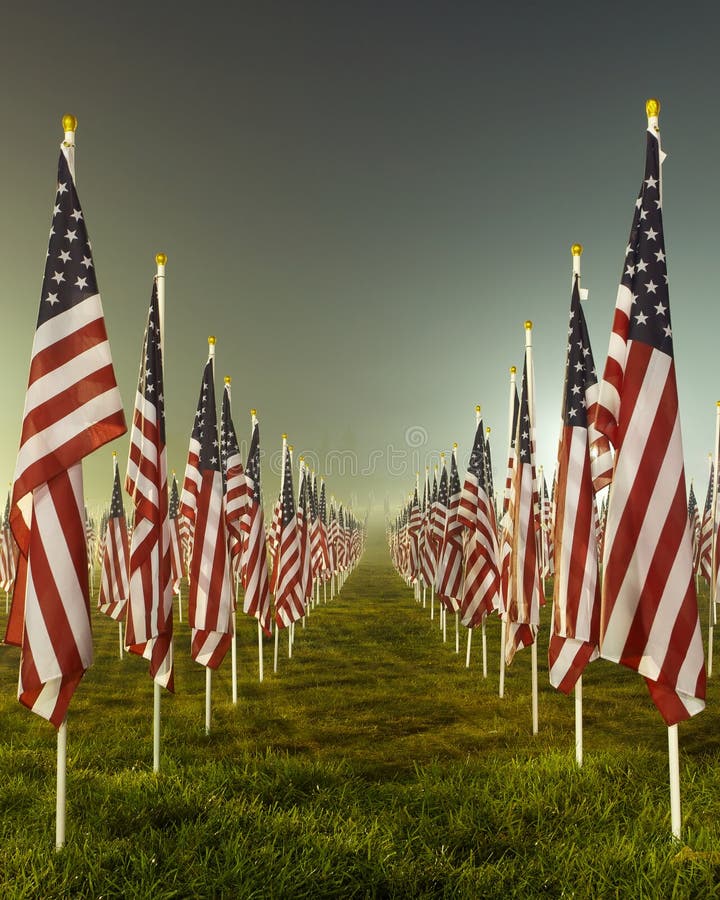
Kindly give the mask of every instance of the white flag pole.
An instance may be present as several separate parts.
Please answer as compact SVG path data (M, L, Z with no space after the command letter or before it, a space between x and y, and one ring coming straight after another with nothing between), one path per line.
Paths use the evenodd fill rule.
M508 421L508 439L507 443L508 451L507 457L509 461L514 438L513 431L513 422L515 402L517 396L516 385L516 366L511 366L510 372L509 410ZM501 620L501 637L500 660L499 689L499 697L504 698L505 666L505 648L507 636L507 611L504 611ZM504 604L507 598L502 598Z
M720 400L716 404L716 420L714 454L714 461L712 493L712 527L711 564L711 575L709 589L708 622L707 677L712 677L713 661L713 647L715 616L715 599L717 587L716 567L718 563L716 549L716 536L720 525L717 514L718 490L718 471L720 443Z
M232 622L233 627L231 641L231 686L232 704L237 705L238 692L237 673L237 608L238 578L233 579L231 570L230 577L232 582L234 582L234 596ZM224 376L224 383L225 389L228 395L228 399L232 404L231 387L232 380L231 376ZM230 559L227 564L231 566Z
M210 732L211 718L212 686L212 671L209 666L206 666L206 670L205 711L205 732L207 736ZM215 350L216 338L213 336L208 336L208 347L209 359L212 363L213 377L213 384L215 381Z
M57 763L56 786L56 851L61 850L65 844L66 806L66 782L67 760L67 715L59 727L57 733Z
M262 627L260 622L258 619L257 631L258 629L258 662L259 682L262 682L264 678L263 659L263 644ZM258 423L257 414L257 409L253 408L250 410L251 418L251 436L254 432L255 427ZM262 496L259 501L262 502Z
M532 322L528 319L525 323L527 383L528 402L530 422L530 431L531 453L534 459L535 439L534 375L532 348ZM538 676L537 635L536 631L531 648L531 677L532 699L532 735L538 734ZM533 478L532 485L533 500L537 493L537 485ZM531 478L533 474L531 470Z
M156 279L160 333L160 345L163 363L163 369L166 370L165 334L165 271L167 256L163 253L157 253L155 259L157 268ZM153 772L159 772L160 766L160 734L161 712L161 686L154 678L153 683Z
M679 841L681 837L681 807L680 788L679 755L678 724L668 726L668 747L671 813L671 829L673 837Z

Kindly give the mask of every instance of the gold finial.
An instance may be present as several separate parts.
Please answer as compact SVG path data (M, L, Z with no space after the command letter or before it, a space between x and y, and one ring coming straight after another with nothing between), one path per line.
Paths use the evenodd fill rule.
M282 434L282 438L285 442L287 439L287 434L285 433Z
M113 450L112 453L113 458L116 458L117 456L117 451Z
M445 453L443 452L440 453L440 457L443 461L445 457Z
M67 114L62 117L62 127L65 132L75 132L77 128L77 118L73 115Z
M646 113L648 118L654 117L658 117L660 109L660 101L654 98L651 98L646 101Z
M155 259L157 266L165 266L167 262L167 255L161 252L156 254Z
M475 407L475 411L476 413L480 413L481 411L481 407L480 405L476 405Z
M256 416L257 414L257 409L253 408L250 411L251 416Z
M492 427L488 426L486 428L486 434L490 435L489 434L491 433L491 428Z
M720 407L720 400L718 401L716 401L716 406L719 407Z
M517 370L515 366L511 366L509 372L510 370L510 374L516 374Z
M208 338L208 344L213 346L216 344L216 340L215 336L210 335Z
M453 445L453 450L455 450L459 447L458 446L457 442L454 442Z
M574 243L571 248L571 252L572 256L580 256L583 252L583 248L582 244Z
M290 444L288 444L288 449L291 453L294 450L294 446Z
M525 329L527 330L531 330L533 326L533 324L531 320L526 320L525 323Z
M233 377L225 375L227 376L224 376L224 382L226 385L230 385L232 381L232 378Z
M299 456L299 462L304 462L304 456L300 455L302 456Z

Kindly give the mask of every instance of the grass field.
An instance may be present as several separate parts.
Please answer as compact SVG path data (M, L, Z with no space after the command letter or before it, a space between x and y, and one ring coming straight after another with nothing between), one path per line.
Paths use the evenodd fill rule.
M176 696L163 696L161 773L152 774L152 687L144 660L118 657L117 624L94 613L96 660L75 694L69 714L67 846L57 854L54 849L55 783L55 729L20 706L15 699L19 652L0 646L0 897L278 897L651 897L720 897L720 739L717 680L711 680L706 712L680 727L683 843L670 839L666 729L639 677L600 660L585 673L585 760L581 770L574 762L573 701L549 688L546 670L548 605L540 634L540 733L531 735L530 652L522 650L507 673L504 699L498 699L499 622L488 622L489 673L483 680L477 639L470 669L464 667L464 633L458 657L451 628L445 645L437 625L418 605L375 544L335 600L313 612L304 630L298 627L292 661L283 636L278 674L273 675L271 642L265 645L265 682L258 684L255 621L239 620L239 701L232 706L229 657L215 678L212 732L204 734L204 671L190 660L188 625L176 623Z

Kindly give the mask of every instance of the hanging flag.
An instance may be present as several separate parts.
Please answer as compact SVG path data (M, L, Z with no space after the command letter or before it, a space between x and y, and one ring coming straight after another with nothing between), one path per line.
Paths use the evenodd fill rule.
M504 538L510 549L505 559L507 592L505 599L508 625L506 636L506 661L509 665L517 650L533 643L539 622L539 610L542 600L541 580L539 566L537 534L539 527L535 488L534 445L534 423L529 397L529 381L532 371L525 360L515 439L516 457L514 464Z
M552 627L548 651L550 684L567 694L572 690L588 662L598 657L600 601L595 497L591 467L591 444L588 432L588 411L597 392L597 379L583 310L580 303L579 276L575 274L570 307L569 334L563 397L562 424L558 453L554 538L556 571L554 585Z
M209 338L210 354L204 369L200 393L190 443L181 501L182 513L192 525L193 543L189 567L188 619L192 630L191 654L196 663L217 670L230 646L233 629L234 594L231 581L225 514L214 383L214 338Z
M436 594L449 612L459 612L462 583L463 541L463 528L459 516L460 501L462 490L457 465L457 443L453 448L448 490L449 494L448 499L446 524L441 551L438 556L439 562L436 579Z
M129 558L127 528L123 504L117 458L114 454L114 475L110 511L105 531L104 546L101 573L101 584L97 607L106 615L115 620L123 619L129 594L129 580L128 576Z
M285 439L283 439L283 476L281 492L280 527L278 546L274 564L276 573L275 582L275 619L277 627L283 628L302 618L304 614L304 598L302 594L301 575L301 557L294 498L290 455Z
M253 409L253 429L245 472L248 493L242 524L244 534L241 573L241 578L244 589L244 612L256 618L267 635L271 635L271 609L266 550L264 518L261 498L259 426Z
M474 627L481 624L484 616L497 607L499 590L498 546L491 501L488 493L485 431L477 408L478 420L468 468L464 480L459 506L458 519L466 531L464 550L464 576L460 606L463 626Z
M31 361L12 495L10 523L19 551L16 579L5 641L22 647L18 693L19 702L60 727L74 691L93 658L89 605L89 587L81 459L127 431L114 371L84 218L74 183L74 117L65 117L66 138L60 149L57 191Z
M688 499L688 516L690 524L691 537L693 550L693 571L697 574L699 563L700 539L700 530L701 526L698 506L692 481L691 482Z
M173 593L179 594L181 579L186 575L185 560L182 537L180 528L179 501L178 485L175 473L173 471L169 505L169 520L171 545L171 556L173 587Z
M127 650L150 660L150 676L159 685L174 691L171 542L168 503L163 370L160 318L156 278L153 285L141 358L125 487L134 505L134 519L130 545L130 560L129 573L130 589L125 637Z
M661 208L661 153L656 101L649 101L645 173L635 211L617 298L607 361L600 390L597 424L615 448L615 465L609 500L604 546L600 650L603 657L632 668L645 677L651 696L668 726L704 709L705 667L692 566L692 550L686 504L686 495Z
M220 446L220 453L222 468L225 515L233 573L238 574L241 567L243 534L242 525L248 499L248 489L241 460L239 448L231 412L231 399L230 394L231 378L227 375L224 380L224 389L221 413Z

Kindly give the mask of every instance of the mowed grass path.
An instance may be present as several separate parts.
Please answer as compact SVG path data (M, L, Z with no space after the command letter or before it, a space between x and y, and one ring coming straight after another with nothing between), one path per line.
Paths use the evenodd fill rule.
M298 627L292 660L283 633L278 674L272 673L272 643L265 644L265 682L258 684L255 623L239 617L239 701L231 705L229 656L215 677L212 733L204 734L204 670L190 660L188 624L176 624L176 697L163 696L162 772L151 773L151 685L144 660L117 657L117 625L94 613L96 662L83 681L70 707L67 847L54 853L55 732L15 701L18 650L0 647L0 897L301 897L720 896L720 833L718 689L711 681L707 711L680 728L685 849L670 841L666 730L640 678L604 662L592 663L585 677L585 764L579 771L574 762L573 701L550 689L546 673L547 607L540 639L540 734L530 734L530 651L521 651L507 673L505 698L498 698L499 622L488 621L489 671L482 679L479 633L474 642L471 669L465 669L465 629L459 655L454 652L454 623L448 622L448 642L391 569L385 552L375 543L338 598L312 612L305 628Z

